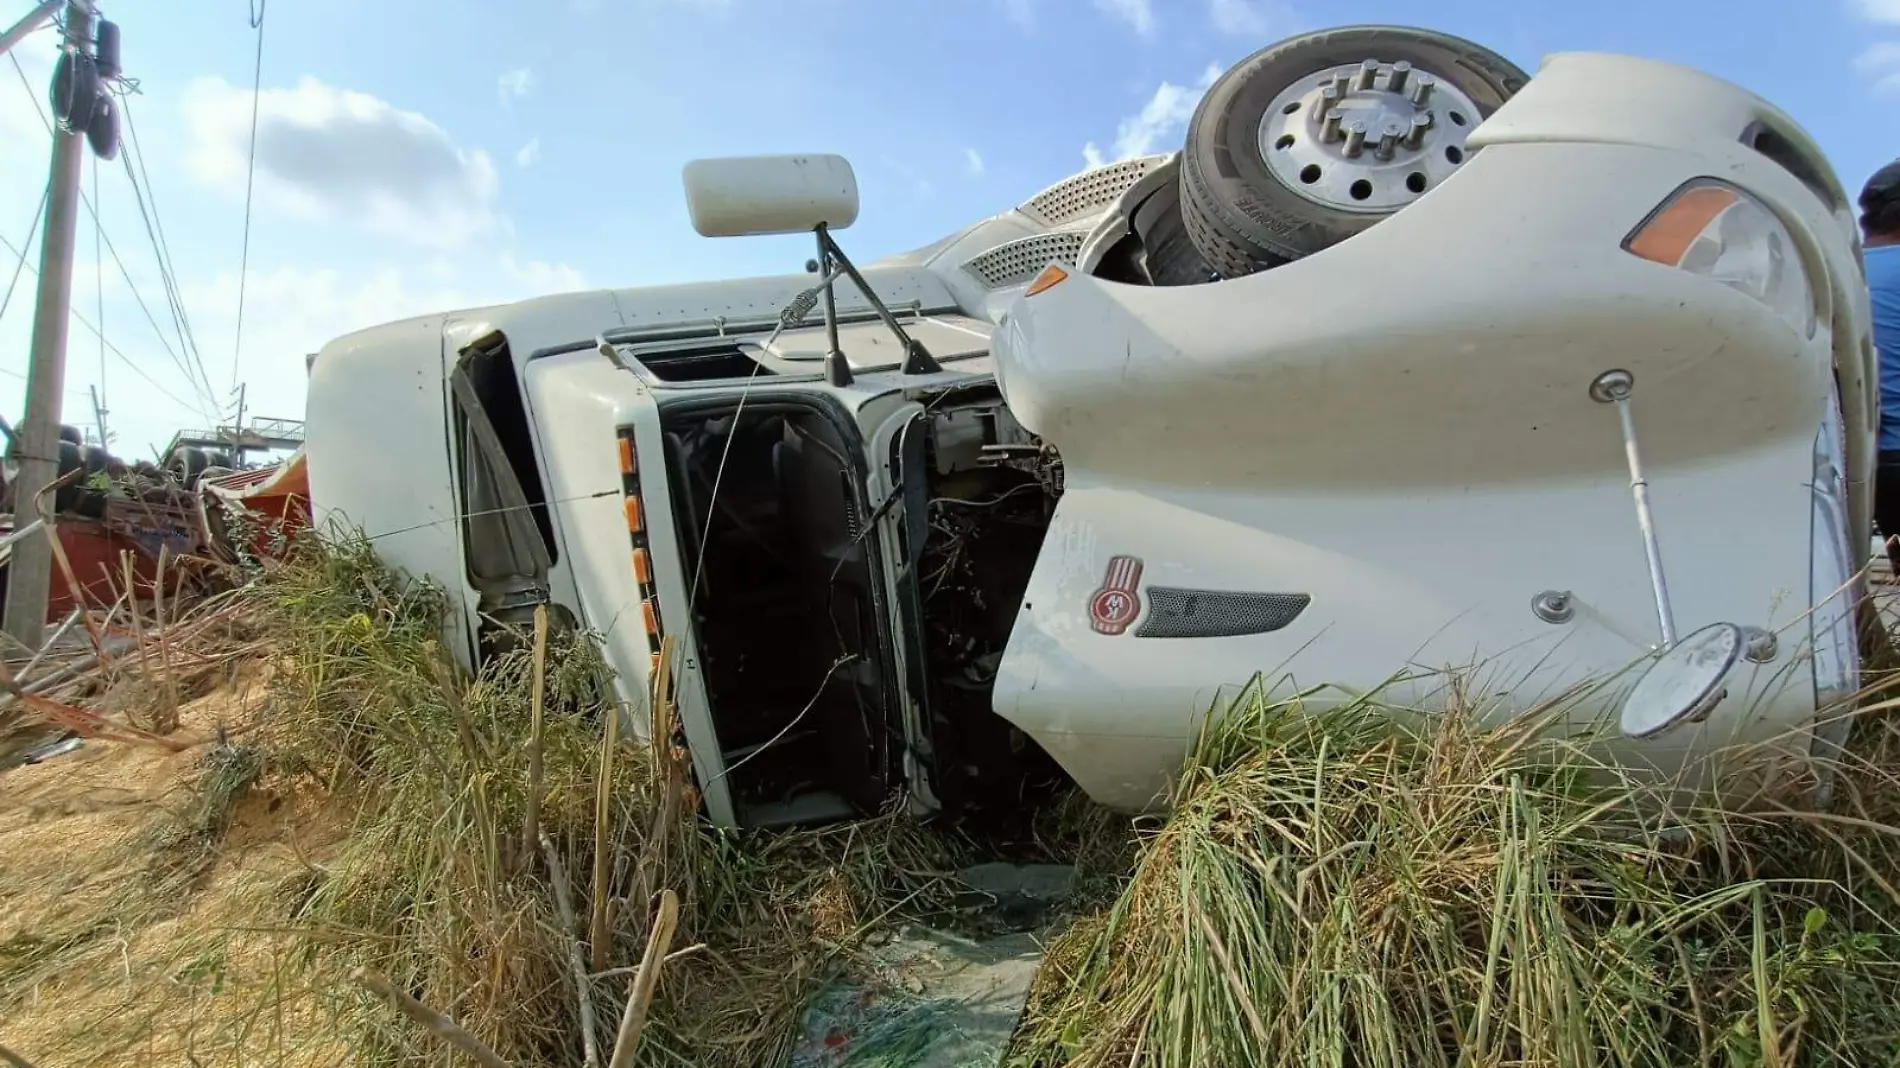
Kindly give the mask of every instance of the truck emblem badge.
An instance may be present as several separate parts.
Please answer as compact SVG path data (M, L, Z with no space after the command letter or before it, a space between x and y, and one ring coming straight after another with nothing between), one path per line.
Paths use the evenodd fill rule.
M1130 556L1116 556L1110 559L1104 585L1094 593L1089 606L1092 627L1096 632L1108 635L1120 635L1134 621L1140 610L1140 602L1137 589L1143 567L1141 559Z

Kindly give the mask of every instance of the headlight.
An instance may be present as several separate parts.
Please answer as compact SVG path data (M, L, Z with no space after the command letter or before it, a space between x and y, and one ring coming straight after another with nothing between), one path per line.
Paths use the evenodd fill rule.
M1803 337L1813 337L1816 323L1813 294L1792 237L1776 216L1758 201L1729 185L1700 179L1681 188L1625 240L1624 248L1641 258L1694 273L1729 286L1769 306Z

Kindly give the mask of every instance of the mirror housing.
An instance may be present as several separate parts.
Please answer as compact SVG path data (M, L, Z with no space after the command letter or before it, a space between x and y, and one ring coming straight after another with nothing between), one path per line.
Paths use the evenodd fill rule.
M859 209L858 186L850 163L839 155L805 154L795 155L731 157L688 161L682 172L691 224L702 237L724 237L809 232L821 225L836 231L854 223Z

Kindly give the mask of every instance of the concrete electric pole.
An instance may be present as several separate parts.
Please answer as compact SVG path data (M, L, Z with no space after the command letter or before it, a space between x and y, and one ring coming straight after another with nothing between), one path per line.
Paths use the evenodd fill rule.
M38 495L58 477L61 411L80 180L91 117L103 95L102 80L93 64L93 12L87 0L65 0L63 56L55 71L55 112L64 110L54 128L50 177L23 417L15 442L18 471L14 484L14 521L17 529L34 520ZM30 650L41 648L53 557L47 536L20 539L12 548L4 616L4 632ZM8 46L37 28L57 5L43 3L28 19L6 33Z

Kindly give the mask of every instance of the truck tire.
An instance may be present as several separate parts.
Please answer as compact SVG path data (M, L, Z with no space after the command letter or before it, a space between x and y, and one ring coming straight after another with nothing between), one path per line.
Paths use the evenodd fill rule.
M55 64L50 93L50 102L55 116L70 129L83 132L87 129L102 94L99 74L92 56L66 50Z
M178 483L188 489L194 486L199 476L208 465L205 450L188 446L180 446L173 451L166 464L166 469Z
M120 143L119 115L111 94L101 93L85 131L90 147L97 158L109 161L116 159Z
M1193 285L1215 280L1219 277L1186 232L1180 204L1180 184L1177 180L1168 183L1145 198L1132 212L1131 227L1140 238L1142 267L1152 286Z
M1239 277L1320 251L1373 225L1442 182L1463 162L1465 137L1530 79L1505 58L1461 38L1425 30L1390 26L1359 26L1320 31L1289 39L1249 56L1214 82L1193 113L1181 159L1181 203L1185 232L1207 262L1224 277ZM1336 108L1323 93L1344 90Z
M61 425L59 429L59 440L83 447L84 443L84 435L78 428L70 425Z
M63 438L59 445L57 477L64 478L84 467L83 451L80 446ZM70 513L84 488L77 478L55 490L53 498L54 513Z

